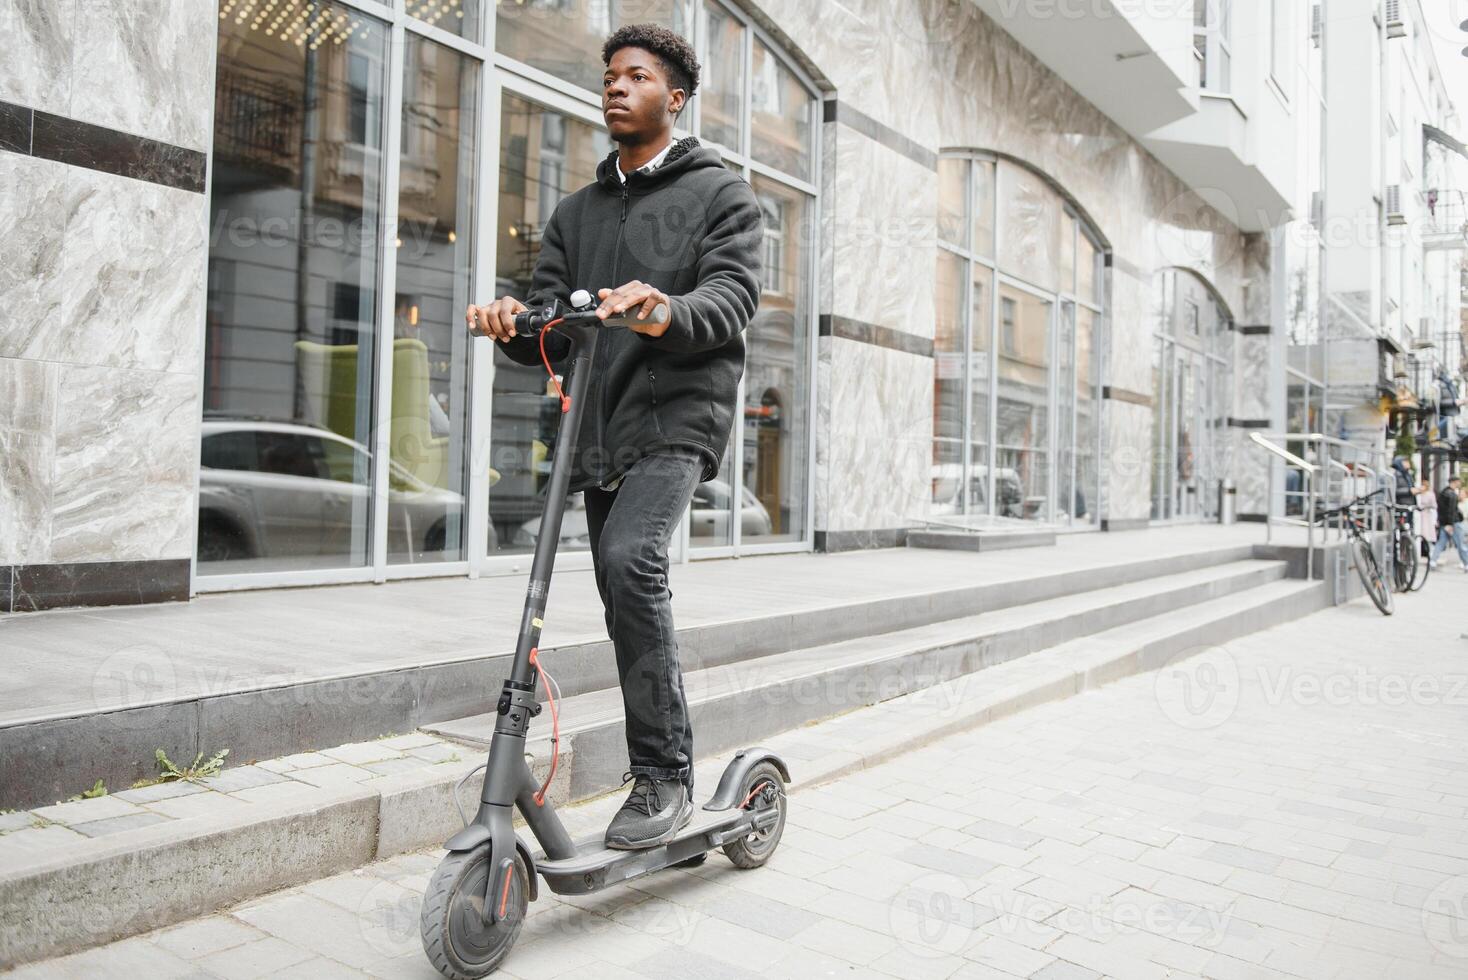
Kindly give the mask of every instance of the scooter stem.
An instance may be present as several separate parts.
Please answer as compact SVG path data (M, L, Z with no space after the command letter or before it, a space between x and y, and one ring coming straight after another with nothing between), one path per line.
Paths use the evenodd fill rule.
M530 651L538 646L559 539L586 393L589 389L591 366L600 336L596 327L578 326L562 330L570 339L573 353L570 371L569 408L562 415L555 444L546 501L535 546L527 592L510 679L533 687L535 679L530 661Z

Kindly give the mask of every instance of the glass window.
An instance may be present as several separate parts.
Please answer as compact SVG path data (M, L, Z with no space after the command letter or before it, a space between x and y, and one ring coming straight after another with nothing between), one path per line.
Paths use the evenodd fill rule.
M938 234L940 239L963 248L967 248L966 231L966 182L970 161L957 157L939 158L937 175L938 181Z
M968 398L969 412L970 472L968 478L968 513L988 513L987 497L990 414L990 362L989 358L993 295L993 272L984 266L973 263L969 321L969 394Z
M470 300L479 64L461 53L405 31L404 78L396 256L390 446L391 467L404 478L389 482L388 562L463 559L467 464L465 459L470 339L463 326L462 312Z
M526 300L545 224L561 199L595 179L595 167L612 149L611 140L601 130L506 92L501 111L499 196L495 295ZM559 404L544 367L517 364L496 349L489 479L490 552L526 552L534 548L560 415ZM578 493L563 517L561 549L586 549L589 545L587 519Z
M405 0L405 11L409 16L463 38L477 41L480 37L481 0Z
M638 0L634 3L594 0L579 3L572 0L529 0L525 2L501 2L496 5L496 51L600 95L603 69L601 50L607 36L624 23L653 22L667 27L686 38L691 36L691 3L686 0Z
M1083 300L1098 304L1102 301L1101 292L1102 277L1099 272L1100 254L1088 236L1083 232L1076 237L1077 258L1076 263L1077 269L1076 294Z
M999 288L1001 341L998 356L996 475L996 505L1001 516L1045 520L1049 515L1049 374L1050 354L1049 321L1052 301L1002 283Z
M809 396L809 288L808 275L811 210L807 196L756 173L750 183L766 217L765 283L759 306L748 328L744 383L742 500L740 522L741 541L751 543L800 540L804 538L810 425L806 408Z
M701 68L703 77L697 98L701 101L700 138L707 142L717 143L737 152L743 152L741 137L744 64L743 45L745 28L717 3L709 3L705 5L708 35L706 58Z
M1005 165L1002 169L1003 184L1000 195L1001 221L999 265L1002 270L1044 288L1055 289L1058 284L1061 205L1058 197L1039 176L1023 168Z
M1062 292L1071 293L1075 291L1076 254L1075 245L1077 221L1074 216L1067 212L1062 216L1059 237L1059 246L1060 272L1059 287Z
M373 427L380 228L387 43L386 26L348 6L321 2L315 27L298 33L226 19L219 22L211 199L211 236L205 357L203 438L206 443L227 432L238 447L241 432L259 432L256 457L235 451L232 466L201 471L198 557L202 574L364 565L368 561L370 464L366 449ZM355 447L352 465L334 473L324 463L324 439Z
M751 151L756 160L801 179L810 179L812 171L812 121L814 100L796 76L762 42L754 43L751 83Z
M972 238L970 246L977 255L987 258L994 257L995 166L991 161L974 160L972 167L974 181L973 196Z
M1099 417L1096 356L1097 315L1088 309L1079 306L1076 310L1075 345L1075 498L1069 502L1074 521L1095 522L1099 497L1099 470L1098 461Z
M938 249L934 354L933 428L934 434L932 481L932 514L953 514L962 512L964 413L964 382L965 331L964 314L966 261L946 249Z

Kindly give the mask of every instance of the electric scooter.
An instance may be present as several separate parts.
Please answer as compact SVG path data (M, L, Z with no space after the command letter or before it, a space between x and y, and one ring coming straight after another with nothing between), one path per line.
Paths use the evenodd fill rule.
M570 395L560 389L562 415L510 678L505 680L497 704L497 719L486 762L478 811L446 844L447 853L430 879L421 910L421 932L426 956L444 976L456 980L483 977L501 966L523 926L529 902L538 898L537 875L557 894L587 894L675 865L700 863L709 851L719 847L738 868L757 868L769 860L780 840L786 820L788 767L776 754L764 748L743 748L727 765L712 797L665 843L639 850L606 849L600 836L572 842L547 793L557 765L554 749L549 776L538 785L525 758L529 722L543 711L535 693L540 680L552 717L554 748L559 741L556 686L540 662L538 648L580 422L600 331L645 322L662 323L669 313L661 303L647 321L638 321L629 313L598 319L590 293L577 289L568 306L557 302L516 315L516 334L538 336L547 371L552 371L544 349L547 331L554 329L571 339ZM511 822L516 806L542 849L534 855L515 833Z

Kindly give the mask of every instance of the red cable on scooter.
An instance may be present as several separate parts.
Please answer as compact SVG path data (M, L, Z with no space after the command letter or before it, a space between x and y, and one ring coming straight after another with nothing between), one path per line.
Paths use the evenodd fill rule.
M546 692L552 721L553 731L552 738L553 752L550 770L544 783L533 797L538 806L544 804L545 796L557 770L559 750L559 738L558 713L555 694L553 692L554 682L539 661L538 648L532 648L528 660L536 669Z
M563 318L558 318L545 325L539 336L539 346L542 360L557 392L561 405L561 412L564 414L570 410L570 399L565 395L559 380L549 362L545 347L545 337L549 330L562 322Z

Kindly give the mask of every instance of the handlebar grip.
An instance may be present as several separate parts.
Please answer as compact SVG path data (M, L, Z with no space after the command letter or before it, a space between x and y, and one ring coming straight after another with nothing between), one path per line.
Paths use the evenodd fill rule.
M632 311L611 315L601 321L602 326L607 328L657 325L667 322L670 314L667 303L658 303L647 318L641 319L632 315Z
M533 334L538 332L542 325L540 318L541 311L534 309L528 309L514 316L514 328L517 334Z

